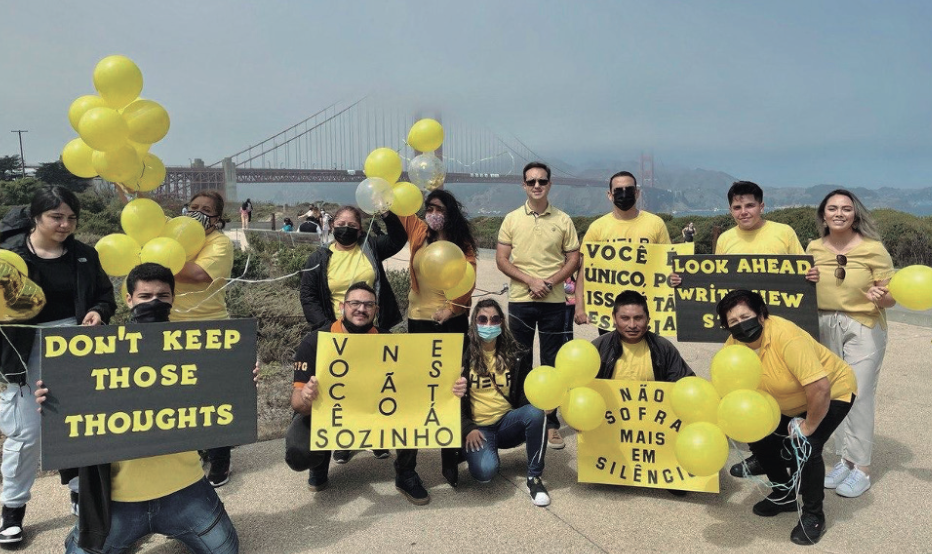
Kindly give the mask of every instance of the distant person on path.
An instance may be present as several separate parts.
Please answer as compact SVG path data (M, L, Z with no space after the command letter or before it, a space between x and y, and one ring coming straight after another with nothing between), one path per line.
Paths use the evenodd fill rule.
M380 310L375 290L366 283L357 282L348 287L338 309L342 317L327 327L319 328L305 336L296 351L294 361L294 383L291 399L291 405L295 413L286 435L286 463L294 471L309 471L308 488L315 493L324 490L329 484L329 467L332 451L310 451L310 416L313 402L317 399L319 392L316 375L318 334L322 332L363 334L380 332L374 322ZM413 449L396 450L397 457L395 464L396 475L395 482L396 488L407 500L416 505L425 505L429 503L430 497L415 469L417 450ZM452 392L455 396L462 397L466 387L466 379L460 378L454 385ZM336 218L339 222L341 216L339 211Z
M294 225L291 219L286 217L285 219L284 217L284 222L283 226L281 230L285 232L293 232L294 230Z
M249 228L249 224L251 220L252 211L253 207L250 199L248 197L246 201L242 203L240 211L242 227L245 230Z
M819 205L816 216L823 237L810 243L806 252L814 257L815 265L823 274L817 285L819 316L820 342L852 367L858 383L858 398L835 434L835 450L842 458L825 478L824 487L835 490L838 495L851 498L858 497L871 487L870 473L877 385L887 342L887 326L885 310L896 304L886 287L894 273L892 258L883 245L870 213L854 194L842 188L829 193Z
M695 227L693 222L689 222L687 226L683 228L681 232L685 243L693 243L696 231Z
M328 245L331 241L331 223L333 218L327 211L323 211L321 215L320 234L320 240L322 245Z
M642 244L670 244L671 240L665 223L659 216L637 208L637 202L640 196L640 190L633 174L627 171L621 171L610 177L607 198L613 207L611 212L592 222L584 237L583 242L613 241ZM584 279L579 279L576 286L575 320L579 325L589 324L585 306L585 286ZM580 268L585 262L583 252L580 256ZM603 335L611 331L599 329L599 334Z
M181 213L182 216L186 216L188 212L188 205L189 204L185 203L182 208Z
M298 228L298 231L304 233L319 233L319 228L318 224L313 221L310 216L303 221Z
M523 206L507 214L500 228L496 253L497 268L511 279L509 290L509 326L516 339L530 354L522 359L527 373L531 365L535 331L540 335L540 362L544 365L554 365L557 352L564 343L564 326L565 294L560 285L579 268L579 241L574 224L569 216L549 203L548 196L552 185L550 168L541 162L531 162L525 166L523 173L523 187L528 199ZM559 422L554 411L552 417L548 419L548 446L560 450L566 445L559 431Z

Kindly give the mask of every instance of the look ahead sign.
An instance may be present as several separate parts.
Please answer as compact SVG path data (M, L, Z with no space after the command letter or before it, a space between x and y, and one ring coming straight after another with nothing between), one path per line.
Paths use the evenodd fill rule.
M588 385L602 396L606 402L605 422L597 429L580 433L578 441L578 481L582 482L703 492L719 492L718 474L705 477L693 477L677 463L674 447L676 438L683 424L675 415L668 398L675 383L613 380L596 379Z
M450 391L461 374L463 334L369 334L319 333L316 372L320 391L311 413L311 450L418 449L457 447L461 446L460 400Z
M41 378L50 392L42 408L41 461L43 469L70 468L214 447L252 443L257 440L257 394L252 372L256 358L256 320L228 320L178 323L158 323L117 326L80 326L41 329Z

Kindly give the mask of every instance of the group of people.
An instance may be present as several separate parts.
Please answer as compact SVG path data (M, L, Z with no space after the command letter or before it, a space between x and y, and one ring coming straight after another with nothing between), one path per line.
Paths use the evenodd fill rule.
M281 231L285 232L318 233L322 245L326 246L330 244L331 223L333 218L328 212L321 210L318 206L311 205L309 209L303 214L296 217L304 219L297 227L289 216L284 218Z
M554 365L557 352L567 338L567 315L586 325L584 279L574 279L583 262L578 235L570 217L550 203L551 175L547 165L535 161L524 168L523 185L528 201L505 217L499 232L495 263L511 279L507 309L490 297L472 304L473 289L452 300L427 284L416 261L420 250L440 239L455 244L475 268L478 245L460 202L443 188L427 194L424 217L382 214L385 234L365 233L361 210L350 205L337 209L332 218L332 241L310 254L300 280L300 302L311 331L295 349L291 402L295 414L287 431L285 461L292 470L308 473L308 489L319 492L330 485L329 463L346 464L353 453L310 451L310 412L319 394L315 360L319 333L387 333L406 318L408 333L463 333L462 373L448 394L460 398L463 446L441 451L441 475L456 488L462 463L477 482L489 482L499 470L499 450L525 445L527 460L526 490L535 506L548 506L551 497L542 480L547 450L564 447L556 411L546 413L528 403L522 385L531 368L535 340L539 341L540 364ZM775 432L750 446L753 456L730 469L734 476L766 475L774 491L752 509L756 515L769 516L796 509L796 492L802 497L802 514L790 537L797 544L816 544L824 532L824 488L854 498L869 489L875 391L886 342L885 309L895 304L886 287L894 269L868 212L853 193L839 189L828 194L816 211L823 234L804 251L792 228L763 218L763 191L755 183L739 181L728 192L729 209L737 225L717 238L716 254L811 254L816 264L806 276L818 289L820 336L817 340L790 321L770 314L761 296L746 290L731 291L717 306L721 326L732 334L726 344L743 343L755 350L764 365L761 389L775 396L784 418ZM210 467L205 480L197 453L182 453L61 472L63 483L69 484L79 521L67 541L68 552L118 551L149 532L176 536L195 552L237 552L237 534L213 489L229 480L230 449L205 452ZM50 295L46 307L30 325L106 324L115 310L114 294L93 250L72 238L80 208L75 196L62 188L40 190L29 209L3 219L2 245L23 255L31 275ZM188 214L204 225L208 239L202 251L176 276L149 263L136 267L127 278L127 299L135 322L226 319L223 294L211 294L232 270L232 247L222 232L223 197L206 191L192 198ZM1 543L22 540L24 513L37 462L38 417L30 394L20 394L33 382L40 406L48 391L35 378L35 329L7 327L0 360L8 388L3 393L0 420L4 434ZM651 332L649 304L638 291L617 293L612 308L614 330L602 330L595 342L601 363L597 378L672 382L694 373L671 342ZM634 175L623 170L610 178L606 196L613 209L590 226L582 241L672 242L663 219L636 207L641 193ZM431 500L417 471L417 449L397 450L394 464L396 489L416 506ZM401 313L383 263L407 246L411 253L407 314ZM801 466L780 456L787 440L807 440L811 453ZM821 454L833 434L839 459L827 476ZM55 264L72 264L74 271L54 271ZM163 517L151 516L152 503L160 504ZM375 458L389 458L388 451L375 450ZM679 286L679 275L670 275L670 284ZM191 529L178 530L181 518Z

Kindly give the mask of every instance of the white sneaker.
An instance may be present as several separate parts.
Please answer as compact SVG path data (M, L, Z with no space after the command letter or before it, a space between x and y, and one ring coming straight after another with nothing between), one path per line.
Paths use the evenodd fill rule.
M839 461L834 467L832 471L825 476L824 481L824 488L829 489L835 489L844 482L851 472L851 470L844 461Z
M533 477L527 479L526 483L528 491L534 504L539 507L544 507L549 505L551 501L548 492L539 477Z
M836 493L841 496L849 498L854 498L858 497L868 490L871 485L869 476L859 469L855 468L848 476L836 489Z

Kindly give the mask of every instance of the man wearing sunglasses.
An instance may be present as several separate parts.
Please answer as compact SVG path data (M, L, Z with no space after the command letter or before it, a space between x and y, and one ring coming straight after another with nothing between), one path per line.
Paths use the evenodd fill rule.
M292 422L286 434L286 464L295 471L309 470L308 487L312 492L323 491L329 484L328 471L331 458L331 451L310 451L310 415L313 401L318 397L319 391L316 370L318 334L322 332L364 334L379 332L373 323L378 311L377 297L374 289L364 282L358 282L348 287L344 301L340 305L342 317L328 328L318 329L305 336L295 353L294 364L294 386L291 399L291 405L295 412ZM427 505L431 498L415 470L417 449L400 449L396 451L396 488L407 500L416 505ZM459 397L465 395L466 379L461 377L453 387L453 394Z
M524 190L527 196L526 204L506 216L499 231L496 257L497 267L511 279L509 290L509 326L517 341L532 353L535 332L540 332L540 364L553 366L557 352L564 342L565 293L561 284L577 270L579 261L579 241L575 227L569 216L549 203L548 196L552 185L550 168L541 162L530 162L524 169ZM548 443L551 448L562 449L565 445L558 430L559 424L554 411L548 419ZM523 358L525 373L530 370L532 359L530 355Z

